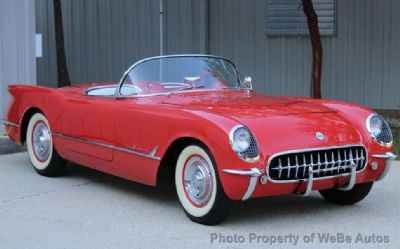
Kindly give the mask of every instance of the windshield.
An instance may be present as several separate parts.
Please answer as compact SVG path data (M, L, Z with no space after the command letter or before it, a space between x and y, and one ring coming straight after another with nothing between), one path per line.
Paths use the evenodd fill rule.
M163 57L151 59L140 63L132 68L125 77L122 83L119 91L122 96L156 94L171 94L176 92L192 90L190 91L217 89L233 89L240 88L241 83L235 66L229 61L218 57L196 56L175 56L170 57Z

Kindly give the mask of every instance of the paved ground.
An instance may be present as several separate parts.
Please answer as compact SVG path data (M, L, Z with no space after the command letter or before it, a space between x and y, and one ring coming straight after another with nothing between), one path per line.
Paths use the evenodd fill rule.
M0 135L0 155L26 151L26 146L20 146L11 141L6 135Z
M0 248L30 248L52 249L57 248L186 248L269 248L271 242L280 239L272 236L288 236L282 238L282 243L273 245L283 248L331 248L375 248L379 245L385 248L400 248L400 200L398 184L400 173L400 162L396 163L392 172L385 181L377 183L365 201L350 207L342 207L326 203L316 192L309 197L289 196L259 199L235 205L228 220L219 226L209 227L196 224L188 220L179 206L173 185L165 185L153 188L130 182L71 164L68 176L56 178L46 178L35 174L28 161L26 153L0 156ZM349 236L352 242L348 244L334 242L324 243L319 241L317 233L335 235L339 233ZM311 237L314 232L316 236L313 243L306 243ZM291 235L300 238L295 247L295 241ZM236 236L237 243L227 243ZM253 236L261 236L258 242ZM211 243L211 237L217 240ZM250 245L250 237L254 239Z

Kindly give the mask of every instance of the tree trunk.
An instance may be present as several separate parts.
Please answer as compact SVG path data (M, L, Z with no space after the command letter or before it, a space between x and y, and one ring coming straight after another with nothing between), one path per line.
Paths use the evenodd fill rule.
M318 17L314 9L313 4L311 0L302 0L303 10L307 18L308 26L312 45L313 55L312 71L311 80L311 98L321 98L321 81L322 63L323 51L321 39L318 24Z
M57 70L58 82L58 87L66 86L71 85L66 61L64 41L63 27L62 18L62 13L61 0L53 0L54 10L55 33L56 43Z

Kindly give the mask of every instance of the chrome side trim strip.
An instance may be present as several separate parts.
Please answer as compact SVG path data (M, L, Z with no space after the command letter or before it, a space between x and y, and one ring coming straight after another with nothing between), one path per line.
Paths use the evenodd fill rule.
M4 119L0 120L2 121L4 125L11 126L19 128L20 126L17 124Z
M384 154L376 154L372 155L372 157L377 158L392 159L396 159L397 157L397 155L396 155L391 152L388 152Z
M249 170L240 170L228 169L224 169L221 171L231 174L233 174L247 176L257 176L257 177L261 175L262 173L262 171L257 168L253 168Z
M384 169L382 173L377 179L376 181L379 181L385 178L390 170L392 165L392 163L397 157L397 155L396 155L391 152L388 152L384 154L378 154L372 155L372 157L377 158L386 159L386 164Z
M91 140L69 136L59 133L52 133L52 135L81 142L90 144L106 148L113 149L124 152L139 156L156 160L160 160L160 157L155 156L156 152L157 152L158 146L157 146L148 154L147 154L130 149L123 148L115 146L108 144L106 144Z
M262 175L263 172L264 171L257 168L252 168L249 170L241 170L227 169L223 169L222 171L229 174L241 175L242 176L250 176L250 180L248 188L246 192L242 198L242 201L244 201L250 198L254 191L258 180L258 177Z

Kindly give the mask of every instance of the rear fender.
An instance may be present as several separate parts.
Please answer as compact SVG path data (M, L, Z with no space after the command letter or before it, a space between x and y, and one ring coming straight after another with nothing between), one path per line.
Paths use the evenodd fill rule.
M62 113L64 107L60 101L64 98L64 94L61 93L56 89L37 86L21 85L10 85L8 89L12 99L7 111L5 120L16 125L12 126L6 126L6 129L11 139L21 145L25 140L24 136L26 127L29 120L29 115L32 115L37 112L42 112L53 126L52 131L56 130L55 120L57 119L57 113Z

